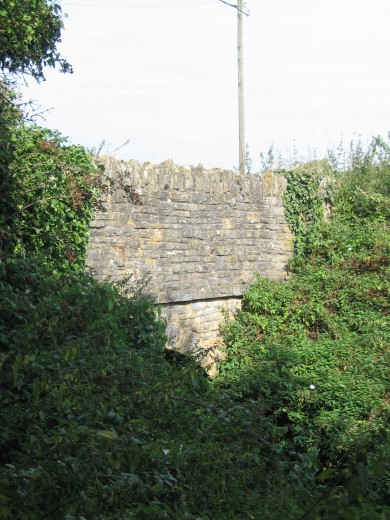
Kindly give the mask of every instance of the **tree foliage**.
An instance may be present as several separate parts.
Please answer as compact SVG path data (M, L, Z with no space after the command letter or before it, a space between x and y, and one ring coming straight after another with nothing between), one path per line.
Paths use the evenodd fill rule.
M14 147L14 141L13 137L15 130L22 121L22 114L18 106L18 95L4 82L0 81L0 203L3 208L8 204L7 198L3 193L7 192L6 185L8 183L9 175L8 166L12 156L12 151Z
M39 81L44 79L44 68L59 66L61 72L72 72L72 68L66 60L62 59L56 45L61 41L61 31L63 27L60 5L52 0L0 0L0 67L4 74L27 74Z
M164 355L165 325L156 315L152 300L136 291L133 295L126 294L126 283L114 288L110 283L100 284L86 275L63 274L55 276L34 261L12 260L0 270L0 362L1 421L0 518L24 520L96 518L100 520L132 518L237 518L249 516L267 500L267 492L278 487L286 466L274 443L272 426L256 421L257 407L244 406L213 390L211 385L191 360L168 361ZM264 477L273 468L272 478Z
M0 257L17 254L36 253L45 254L48 262L61 268L72 263L82 265L85 251L87 229L93 205L93 160L81 147L66 146L64 138L58 133L27 125L24 119L23 105L14 89L18 76L28 74L39 81L44 79L44 68L59 65L61 72L71 72L71 66L60 55L57 49L63 27L60 5L52 0L0 0L0 67L2 75L0 88Z

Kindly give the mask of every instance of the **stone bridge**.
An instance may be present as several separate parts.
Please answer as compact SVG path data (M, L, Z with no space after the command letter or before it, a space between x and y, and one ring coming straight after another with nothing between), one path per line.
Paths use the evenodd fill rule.
M292 251L292 236L285 218L282 197L287 180L270 172L262 176L257 174L243 175L220 169L205 170L201 167L179 167L169 161L159 164L118 161L110 156L102 159L106 175L115 180L114 189L102 198L102 203L92 222L87 262L98 279L110 278L115 281L129 276L148 279L147 291L153 293L168 323L167 332L170 346L184 352L196 349L213 349L218 343L219 326L223 318L223 309L234 312L240 305L242 294L255 280L258 272L270 278L283 279Z

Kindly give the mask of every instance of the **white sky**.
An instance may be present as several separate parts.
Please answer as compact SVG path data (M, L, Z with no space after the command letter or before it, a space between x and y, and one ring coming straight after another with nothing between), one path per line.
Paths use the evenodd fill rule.
M159 162L171 157L176 163L232 168L238 165L237 51L236 43L237 11L217 0L62 0L63 11L67 14L60 52L74 67L74 75L64 75L48 69L45 83L37 85L32 82L24 95L35 100L45 108L53 108L43 125L57 129L70 138L70 142L96 148L105 140L104 152L109 152L130 138L130 143L115 154L120 158ZM292 153L294 141L300 154L312 158L316 151L321 155L327 147L335 148L342 136L347 146L354 135L362 134L363 142L378 134L386 137L390 127L390 0L247 0L250 17L244 19L244 47L246 138L255 171L259 169L259 151L266 152L271 144L285 156Z

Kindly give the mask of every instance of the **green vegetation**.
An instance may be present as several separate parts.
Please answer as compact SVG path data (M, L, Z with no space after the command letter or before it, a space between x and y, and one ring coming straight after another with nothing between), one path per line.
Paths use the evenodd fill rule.
M15 94L4 81L0 85L0 244L0 519L25 520L113 520L149 519L228 520L244 519L265 520L383 520L388 517L389 458L388 427L388 327L390 151L380 139L375 139L367 152L354 148L349 167L340 173L331 161L304 165L285 173L289 181L285 199L287 215L297 238L291 279L284 283L261 279L245 295L242 312L224 326L227 355L218 377L211 382L191 360L165 350L165 326L151 298L125 280L119 284L99 283L83 270L88 227L99 192L106 187L92 157L81 147L68 145L59 133L26 124ZM44 12L59 25L58 10L51 1L0 2L0 38L8 38L0 65L4 72L29 72L41 80L44 64L64 66L54 48L60 33L46 34L50 60L46 61L42 41L34 37L35 16ZM322 209L323 199L333 204L332 217L325 222ZM25 42L11 34L32 34ZM37 54L27 46L37 39ZM12 10L12 25L3 23ZM333 181L321 183L324 172Z
M13 144L9 154L9 159L2 184L2 207L0 211L0 221L2 225L2 253L23 257L34 255L42 256L42 261L58 271L70 267L83 269L85 257L89 225L97 195L98 169L91 156L81 146L67 145L60 133L38 127L20 124L11 134Z
M323 488L318 505L304 518L385 518L390 511L385 505L388 481L384 475L390 461L388 430L389 423L388 381L390 332L388 312L390 244L389 238L390 148L379 138L374 140L366 153L359 146L353 151L350 169L329 179L327 190L319 183L325 163L308 163L286 173L289 183L285 198L287 216L296 235L296 253L292 263L292 278L284 283L261 279L244 296L243 307L235 321L227 323L224 328L228 357L222 367L218 384L241 402L258 403L268 421L282 428L278 440L292 460L307 460L312 472L312 481L307 487L314 496ZM322 201L333 200L332 218L327 222L323 218Z
M95 518L99 519L132 518L239 518L261 508L264 487L269 487L263 476L273 468L273 479L283 478L283 463L276 448L262 436L267 435L262 424L250 426L252 412L225 395L214 391L200 372L188 361L166 361L164 354L164 323L156 319L152 302L138 293L129 299L110 284L99 284L86 275L63 275L55 277L34 262L19 260L6 264L1 274L1 395L2 403L1 432L2 458L0 518L24 519L61 518Z
M0 270L1 416L1 468L0 519L95 519L102 520L155 518L190 519L276 519L282 515L288 519L386 519L390 508L386 507L388 455L388 286L389 236L387 227L389 154L373 155L365 171L345 172L332 183L333 213L331 221L324 222L319 211L306 208L302 234L292 266L294 274L286 283L262 279L245 294L243 309L224 329L228 355L217 378L210 382L191 361L165 352L164 322L157 316L152 300L135 288L129 295L128 284L99 283L67 264L53 266L33 251L21 259L18 250L4 259ZM308 203L318 209L317 185L308 174L314 164L286 174L300 182L290 182L285 199L298 201L296 190L309 191ZM303 209L298 202L290 206L291 226ZM374 174L383 180L372 187L370 177ZM354 184L360 174L363 189ZM374 141L383 153L386 145Z
M71 66L62 58L57 50L62 28L61 7L51 0L1 0L0 5L0 67L1 71L0 92L0 256L39 254L53 267L73 262L76 266L80 255L80 266L83 262L88 223L97 193L94 187L93 160L81 147L64 146L64 140L58 133L26 124L21 100L15 89L21 76L30 75L38 81L44 80L43 68L59 66L62 72L71 72Z
M72 68L68 62L60 57L57 46L60 41L61 31L63 27L60 5L52 0L0 0L0 68L4 73L13 74L28 74L39 80L44 80L43 67L54 67L58 65L63 73L72 72Z

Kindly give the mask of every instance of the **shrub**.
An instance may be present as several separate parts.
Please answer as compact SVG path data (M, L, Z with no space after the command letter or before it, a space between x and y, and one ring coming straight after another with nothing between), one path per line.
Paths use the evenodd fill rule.
M70 268L83 268L84 264L89 230L89 226L98 194L95 184L97 169L92 157L81 146L67 145L65 140L59 133L37 127L22 125L12 130L12 141L13 145L8 154L8 162L5 168L2 185L4 202L0 216L2 240L2 256L40 256L53 269L57 271Z

